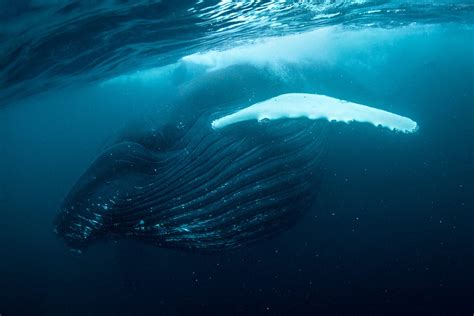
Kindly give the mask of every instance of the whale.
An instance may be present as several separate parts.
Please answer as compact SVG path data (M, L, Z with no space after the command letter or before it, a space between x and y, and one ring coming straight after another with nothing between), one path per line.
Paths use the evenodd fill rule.
M204 252L214 252L239 248L276 235L292 227L315 205L323 178L328 129L332 122L364 122L396 132L411 133L417 130L417 124L409 118L364 105L322 95L307 93L288 93L288 86L269 78L267 74L246 67L207 75L181 89L176 98L176 106L162 115L163 123L129 130L101 152L73 186L61 205L55 221L55 232L70 248L81 250L100 241L123 239L131 239L159 247ZM223 89L223 83L235 89Z

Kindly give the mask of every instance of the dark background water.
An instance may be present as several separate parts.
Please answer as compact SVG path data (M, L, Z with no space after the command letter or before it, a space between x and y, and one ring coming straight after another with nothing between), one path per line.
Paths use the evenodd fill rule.
M80 255L70 252L54 234L52 222L61 201L76 179L115 132L134 119L159 115L160 107L166 105L170 96L190 79L201 80L202 70L185 74L165 68L152 75L144 73L99 85L93 83L79 87L58 89L30 98L5 99L0 112L0 200L2 218L0 225L0 315L7 315L258 314L417 314L468 315L474 313L474 207L473 203L474 155L474 50L472 27L449 22L413 32L408 28L377 30L373 37L371 27L360 27L353 33L340 32L335 43L331 39L322 46L329 56L313 58L313 51L284 51L284 57L263 48L242 59L223 56L227 63L248 63L256 65L256 71L268 71L278 78L301 85L306 92L316 92L384 108L414 118L421 127L414 135L399 134L362 124L331 124L325 177L318 201L296 227L270 240L263 241L251 247L223 254L203 255L156 248L129 241L105 242L91 247ZM261 63L258 54L267 54L268 62ZM59 79L74 81L68 73Z

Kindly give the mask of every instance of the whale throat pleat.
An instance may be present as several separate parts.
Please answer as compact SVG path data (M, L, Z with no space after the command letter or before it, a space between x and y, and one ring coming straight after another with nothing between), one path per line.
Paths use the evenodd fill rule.
M282 124L295 132L254 144L252 140L239 135L225 136L211 132L201 139L197 133L184 148L196 148L187 155L175 150L176 159L167 159L169 163L157 177L150 178L152 186L147 185L124 198L114 210L111 217L114 233L170 247L199 249L209 251L237 247L271 235L289 226L308 206L308 202L317 192L318 177L313 174L319 167L322 136L321 125L312 123L300 125L295 128L294 124ZM177 172L166 172L173 169Z
M321 157L324 153L326 124L321 122L281 121L262 127L254 126L217 132L209 126L209 116L203 114L165 150L152 148L128 142L118 143L100 155L79 180L76 189L71 190L63 205L57 221L57 233L65 238L69 245L80 249L108 236L130 238L164 247L191 249L207 252L239 247L273 235L291 226L311 205L318 193L321 168Z

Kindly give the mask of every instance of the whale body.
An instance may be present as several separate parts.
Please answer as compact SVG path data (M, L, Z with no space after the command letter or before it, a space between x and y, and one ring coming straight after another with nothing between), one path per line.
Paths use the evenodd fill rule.
M82 249L98 241L108 239L130 238L161 247L176 248L207 252L237 248L274 235L289 228L313 205L318 194L322 176L328 121L316 119L323 118L347 121L359 120L400 130L410 131L417 126L413 121L387 112L331 98L305 94L285 94L268 99L265 92L258 98L262 101L246 107L232 102L223 107L224 100L219 99L218 104L193 111L177 106L175 114L169 116L168 122L144 135L121 139L101 153L79 179L65 199L55 221L55 231L71 248ZM257 82L262 82L261 77L254 77ZM346 103L346 107L333 107ZM256 85L249 81L249 87ZM194 97L187 100L200 100Z

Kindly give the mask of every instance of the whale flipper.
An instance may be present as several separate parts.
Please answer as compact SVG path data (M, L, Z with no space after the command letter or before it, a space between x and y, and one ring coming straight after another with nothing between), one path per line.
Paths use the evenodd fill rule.
M265 119L274 120L285 118L300 118L305 117L311 119L325 119L332 121L344 122L348 123L353 121L370 123L376 126L382 126L390 129L407 133L415 132L418 128L416 122L408 118L392 113L378 109L322 95L299 93L287 93L255 104L229 115L214 120L211 124L214 129L219 129L239 122L251 120L256 120L260 121Z

